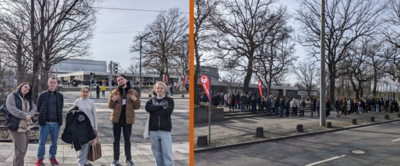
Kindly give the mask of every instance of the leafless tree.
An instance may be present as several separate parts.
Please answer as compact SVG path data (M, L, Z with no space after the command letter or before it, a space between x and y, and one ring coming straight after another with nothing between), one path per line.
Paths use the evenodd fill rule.
M276 8L275 4L276 0L226 0L221 7L224 13L213 19L213 26L221 33L215 37L215 43L220 50L217 56L222 60L226 68L234 68L241 71L245 71L244 86L243 90L248 92L250 83L254 70L254 62L256 59L256 50L261 48L268 40L272 31L279 25L287 20L288 16L286 12L286 8L282 7Z
M213 35L210 31L213 29L211 23L212 17L219 15L217 8L221 1L219 0L195 0L194 3L195 12L194 17L194 53L195 57L194 76L194 80L191 82L194 82L194 94L199 94L198 93L198 88L197 81L199 78L200 73L202 64L205 58L203 58L204 53L210 51L210 46L206 43L210 42ZM194 104L199 105L199 95L194 95Z
M386 42L387 41L394 45L395 47L400 48L400 4L400 0L389 0L388 6L389 10L389 15L390 16L386 17L386 22L387 26L384 27L382 31L386 38Z
M374 77L372 69L367 63L369 60L367 53L368 51L368 47L366 43L369 40L365 40L359 45L358 46L355 42L350 46L348 52L346 52L350 55L345 59L343 63L347 70L343 70L343 74L347 76L349 81L351 84L353 89L356 93L356 98L359 99L361 92L362 94L363 87L363 83L371 81Z
M178 46L176 53L175 51L176 56L174 56L173 60L173 64L171 68L174 70L174 74L175 73L181 77L183 79L186 77L184 76L189 74L189 55L190 49L189 44L189 34L187 34L183 36L182 37L178 42L177 46Z
M188 18L181 13L178 8L173 8L168 11L161 12L152 23L147 26L142 34L135 36L133 45L131 47L131 53L139 53L140 49L140 38L150 31L150 34L142 39L142 59L143 61L141 65L151 67L157 70L159 74L159 79L162 80L163 74L170 74L170 70L174 56L176 56L176 52L178 51L178 44L180 39L187 33L188 27ZM139 60L139 57L135 58Z
M325 38L326 60L329 76L329 97L330 101L334 101L335 80L340 76L336 71L342 71L337 64L349 56L346 52L350 45L355 41L361 37L374 35L377 31L382 22L381 18L386 8L385 4L374 0L333 0L331 1L327 1L325 8L326 22L325 20L326 31ZM320 11L321 5L319 1L311 0L301 0L299 7L296 11L295 19L301 24L300 34L298 38L299 43L307 48L318 61L319 57L315 54L319 54L320 42L320 24L321 20L320 15Z
M254 63L253 70L258 79L262 80L264 88L267 88L267 96L269 96L271 87L273 82L277 83L283 81L285 77L284 76L288 74L293 66L293 62L299 57L294 56L295 51L294 44L290 35L293 31L292 27L285 25L288 23L283 19L275 25L269 32L264 45L259 48L255 50L255 59L257 59Z
M295 85L297 87L301 90L307 92L308 97L311 97L311 93L313 89L314 89L318 86L319 82L320 73L318 69L315 65L314 63L304 62L300 63L299 64L299 65L294 68L294 71L297 82Z
M224 75L225 76L221 76L223 77L221 78L223 82L234 83L241 83L243 81L243 77L240 75L244 74L238 71L239 70L232 69L227 71L226 71Z

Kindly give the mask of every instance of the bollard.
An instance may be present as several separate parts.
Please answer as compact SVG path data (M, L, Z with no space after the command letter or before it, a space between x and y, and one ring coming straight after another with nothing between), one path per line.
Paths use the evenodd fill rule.
M356 121L356 119L352 119L352 124L357 124Z
M184 95L182 93L182 98L184 98Z
M256 130L256 137L261 138L265 137L264 136L263 129L263 127L257 127Z
M299 132L303 132L303 125L302 124L298 124L296 129L298 133Z
M385 115L384 117L385 119L389 119L389 115Z
M327 122L327 128L332 128L332 123L331 122Z
M371 122L374 122L374 117L372 117L370 118Z
M207 136L199 136L197 141L197 145L201 147L202 146L207 146L208 144L207 140Z
M149 98L153 97L151 96L153 95L149 94Z

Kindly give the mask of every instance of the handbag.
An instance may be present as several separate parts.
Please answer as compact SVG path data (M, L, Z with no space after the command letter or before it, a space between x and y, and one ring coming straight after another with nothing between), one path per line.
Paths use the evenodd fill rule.
M88 160L93 162L94 161L102 157L101 147L101 143L98 137L98 135L96 132L96 137L89 145L89 150L87 158Z
M19 127L20 121L20 119L14 116L10 113L9 112L6 106L6 104L3 104L0 108L0 110L4 112L5 118L5 128L12 131L17 131Z

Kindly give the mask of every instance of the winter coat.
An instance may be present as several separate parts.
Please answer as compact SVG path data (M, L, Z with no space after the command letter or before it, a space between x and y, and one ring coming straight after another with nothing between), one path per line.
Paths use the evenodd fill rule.
M271 100L272 99L268 98L265 103L266 107L267 107L271 108L272 104Z
M335 109L339 109L340 108L340 104L338 100L336 100L335 103Z
M290 107L290 100L286 100L285 103L285 109L289 109Z
M299 110L304 110L304 109L306 105L305 101L303 100L304 101L300 101L300 105Z
M37 103L37 109L36 109L39 113L39 125L44 126L46 126L46 119L48 111L49 91L50 90L45 90L47 91L44 91L39 95ZM62 118L62 112L64 104L64 101L63 94L62 94L57 91L55 91L56 98L57 116L56 114L58 121L58 125L61 126L63 121Z
M108 107L113 110L111 114L110 121L114 123L119 123L120 117L123 112L123 104L122 106L123 99L122 94L122 90L127 90L126 93L125 117L125 119L126 124L133 124L135 121L135 111L133 110L137 110L140 109L140 99L139 95L136 91L132 89L129 83L127 81L126 85L128 86L124 89L120 87L116 89L113 90L110 96L108 103ZM120 97L115 101L112 100L112 99L114 95L118 95ZM137 99L136 101L133 101L131 97L129 96L134 95L135 95Z
M295 99L294 98L292 105L293 108L295 108L299 107L299 101Z
M286 100L281 99L283 100L280 102L280 107L281 109L285 108L285 106Z
M228 98L228 104L231 105L232 103L233 95L229 95Z
M280 99L278 97L275 101L274 106L276 108L278 108L280 103Z
M150 99L146 102L145 110L150 114L149 129L149 131L167 131L171 132L172 127L171 116L172 112L173 114L174 106L174 102L172 98L166 96L162 99L158 99L154 97ZM215 97L218 99L219 101L219 97Z
M240 103L241 104L245 104L246 99L246 95L245 94L241 94L240 97L240 101L239 99Z
M87 115L83 112L80 112L78 108L74 107L75 108L71 109L67 115L66 120L66 125L62 134L61 138L64 142L69 144L73 144L76 151L82 150L81 149L81 145L83 145L96 138L91 122ZM84 116L84 120L81 122L77 119L80 115Z

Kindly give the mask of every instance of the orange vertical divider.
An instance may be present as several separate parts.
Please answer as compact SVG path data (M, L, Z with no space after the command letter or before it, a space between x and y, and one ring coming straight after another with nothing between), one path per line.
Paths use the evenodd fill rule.
M189 158L189 162L190 166L194 166L194 84L198 82L194 80L194 0L190 0L189 11L190 11L189 18L189 31L190 37L189 35L190 41L189 39L190 52L189 73L190 71L189 83L190 87L189 104L189 147L190 145L189 152L190 156Z

